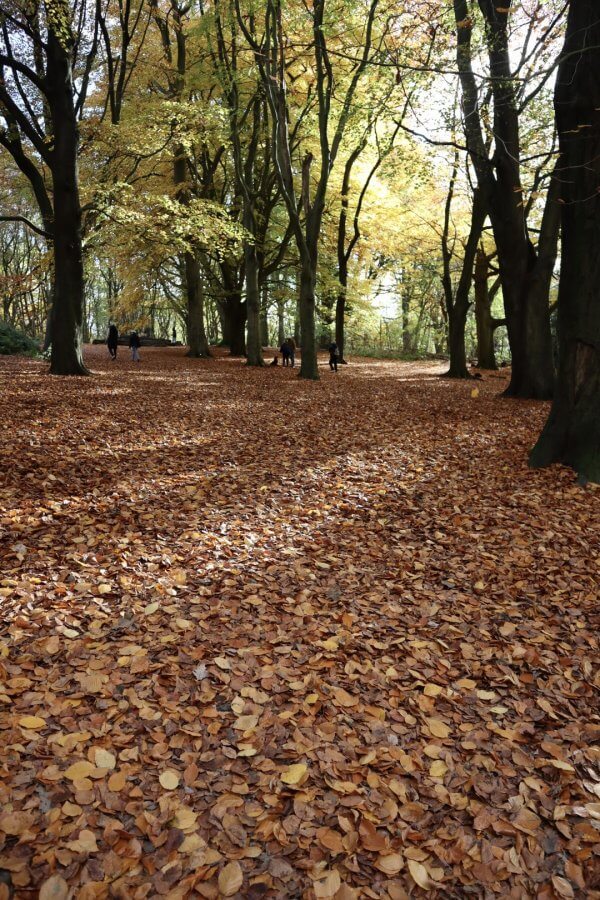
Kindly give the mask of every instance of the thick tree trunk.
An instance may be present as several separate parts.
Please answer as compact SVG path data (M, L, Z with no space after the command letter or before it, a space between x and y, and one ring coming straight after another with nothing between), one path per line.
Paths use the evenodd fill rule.
M584 482L588 480L600 483L600 254L600 89L600 22L596 0L571 0L568 19L566 40L555 89L555 107L560 146L560 176L562 200L562 262L558 303L559 367L556 396L547 422L530 458L531 466L543 466L558 462L571 466Z
M224 341L229 347L231 356L246 356L246 339L245 335L246 323L246 305L241 299L241 295L237 293L222 302L222 309L224 320Z
M454 310L452 317L448 322L448 345L450 357L450 365L446 377L462 379L467 379L471 377L467 367L465 344L465 331L467 315L467 309Z
M475 313L477 336L477 348L478 368L493 370L497 369L494 344L494 322L491 311L492 301L488 287L488 258L482 248L479 248L476 258L474 274L475 306Z
M300 292L299 305L300 327L301 358L300 377L314 380L319 378L317 362L317 351L315 329L315 301L316 267L311 257L307 255L302 260L300 276Z
M73 86L70 56L50 29L48 33L47 76L50 98L49 102L54 130L54 163L52 171L54 218L54 264L55 292L52 323L51 373L58 375L85 375L90 374L83 362L81 341L84 303L84 276L81 231L81 214L77 165L78 131L73 99Z
M471 37L473 22L467 0L453 0L457 27L457 61L462 86L465 128L469 150L479 185L486 202L493 228L497 250L512 361L511 381L505 393L509 396L545 400L553 395L554 379L548 297L543 298L540 291L531 287L537 279L538 256L528 237L520 177L520 150L519 115L508 45L508 18L511 3L500 6L493 0L478 0L485 20L487 48L491 72L490 86L493 94L495 149L493 159L489 158L483 135L479 104L479 93L471 62Z
M204 358L210 356L210 349L206 334L204 320L204 303L202 279L197 257L188 251L185 255L184 266L186 287L187 309L187 328L188 350L187 356L194 358Z

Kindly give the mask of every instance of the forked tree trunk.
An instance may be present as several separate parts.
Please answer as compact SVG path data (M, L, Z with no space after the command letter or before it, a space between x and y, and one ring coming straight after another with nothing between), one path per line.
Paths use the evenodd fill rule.
M537 467L561 462L574 468L582 481L600 482L600 108L600 23L597 0L571 0L568 18L566 40L555 89L555 105L560 151L560 181L562 188L562 261L558 303L559 367L556 395L548 420L530 456L531 465Z

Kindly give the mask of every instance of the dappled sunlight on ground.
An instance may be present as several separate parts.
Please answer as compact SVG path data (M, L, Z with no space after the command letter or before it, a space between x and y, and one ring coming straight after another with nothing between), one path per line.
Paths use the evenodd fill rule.
M569 470L529 471L526 455L547 413L547 405L500 399L508 373L485 373L479 382L441 380L444 364L355 360L333 375L323 355L320 382L300 381L297 367L253 369L219 351L213 360L189 360L182 348L144 349L138 366L122 351L114 364L101 346L87 350L91 379L49 378L46 363L0 358L0 743L2 747L0 863L26 897L54 872L65 879L78 897L218 896L218 874L232 861L242 869L241 897L325 897L338 882L337 897L413 897L418 882L434 897L546 897L565 878L581 898L598 887L594 859L599 788L595 745L600 737L597 684L600 491L580 488Z

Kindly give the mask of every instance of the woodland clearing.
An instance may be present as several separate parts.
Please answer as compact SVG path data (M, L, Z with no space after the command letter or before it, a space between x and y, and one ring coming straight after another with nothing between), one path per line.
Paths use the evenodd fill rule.
M123 355L112 365L103 346L86 351L94 378L49 378L44 364L19 358L0 360L0 868L0 896L56 898L157 897L403 898L408 897L600 897L600 720L598 698L599 486L581 487L566 467L530 471L526 457L547 415L547 404L500 399L507 375L488 372L481 382L440 380L441 364L357 360L334 376L323 363L320 382L301 381L292 369L248 369L239 359L188 360L183 349L143 349L139 367Z

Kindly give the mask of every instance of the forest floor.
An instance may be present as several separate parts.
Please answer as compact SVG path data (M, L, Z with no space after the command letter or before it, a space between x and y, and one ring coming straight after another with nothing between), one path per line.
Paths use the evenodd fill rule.
M526 456L547 414L547 405L500 399L506 373L489 374L480 383L440 380L441 365L357 360L334 376L324 365L320 382L301 382L291 369L248 370L239 360L190 361L180 349L144 350L138 367L125 354L110 364L103 346L87 352L94 378L62 379L45 376L47 366L27 360L0 360L0 871L0 897L47 898L319 898L600 897L600 707L598 699L600 488L579 486L568 469L529 471Z

